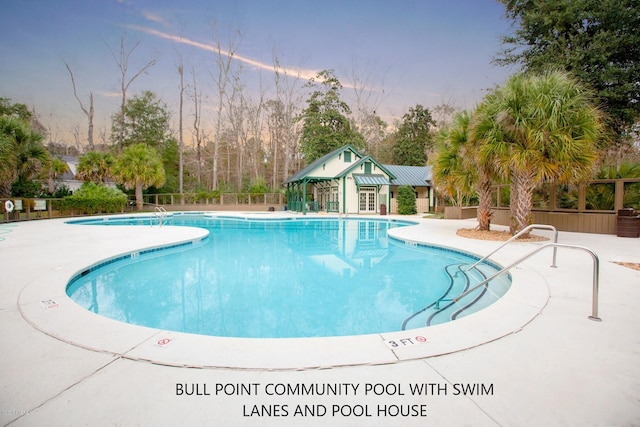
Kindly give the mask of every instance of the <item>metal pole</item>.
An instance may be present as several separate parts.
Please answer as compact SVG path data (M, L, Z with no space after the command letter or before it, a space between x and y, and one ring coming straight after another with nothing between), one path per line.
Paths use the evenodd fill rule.
M481 286L485 286L496 277L508 271L512 268L539 252L549 247L554 247L554 251L558 247L562 247L582 250L588 252L592 257L594 264L593 268L592 313L588 318L594 321L599 321L603 320L598 315L598 305L599 301L598 297L599 289L599 258L594 252L587 248L582 246L553 243L546 243L510 264L492 276L486 279L464 292L453 298L453 302L457 302L462 298Z
M555 232L554 239L554 243L557 243L558 239L558 231L554 226L541 224L533 224L526 227L522 230L513 236L493 251L479 260L471 266L464 270L465 272L471 270L494 254L511 242L532 229L544 229L551 230ZM551 268L556 268L557 249L555 246L554 249Z

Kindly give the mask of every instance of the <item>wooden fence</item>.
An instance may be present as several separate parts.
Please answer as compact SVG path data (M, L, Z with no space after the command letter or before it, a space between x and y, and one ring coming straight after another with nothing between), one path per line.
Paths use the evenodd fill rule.
M552 225L561 231L582 232L602 234L616 234L618 211L625 208L633 208L638 209L640 205L640 178L627 178L623 179L607 179L595 180L585 184L573 187L550 186L537 192L532 213L532 223ZM508 194L504 194L509 185L501 185L494 188L494 204L492 208L492 224L505 225L510 225L510 213L508 203ZM446 206L445 211L445 219L462 219L475 218L477 214L477 206L456 207Z

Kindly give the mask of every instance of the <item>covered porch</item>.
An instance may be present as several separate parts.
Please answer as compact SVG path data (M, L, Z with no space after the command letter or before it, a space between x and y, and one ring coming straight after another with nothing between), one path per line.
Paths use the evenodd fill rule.
M286 190L287 210L304 213L309 212L340 212L340 203L338 198L339 180L332 178L315 178L305 177L300 180L286 183Z

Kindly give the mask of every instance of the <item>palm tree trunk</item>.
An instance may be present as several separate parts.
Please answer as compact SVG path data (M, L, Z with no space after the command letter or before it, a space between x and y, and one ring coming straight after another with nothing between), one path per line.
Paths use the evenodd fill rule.
M533 192L535 187L533 174L523 171L514 173L511 189L511 206L512 218L511 233L515 234L531 224L532 213L531 215L532 206ZM523 238L528 236L528 232L527 235L522 235Z
M135 191L137 210L142 212L143 208L143 186L141 181L137 179Z
M479 203L477 215L478 223L478 229L484 231L490 230L490 222L492 214L491 210L492 196L492 183L485 171L481 170L480 169L479 180L477 187L477 191L479 199Z

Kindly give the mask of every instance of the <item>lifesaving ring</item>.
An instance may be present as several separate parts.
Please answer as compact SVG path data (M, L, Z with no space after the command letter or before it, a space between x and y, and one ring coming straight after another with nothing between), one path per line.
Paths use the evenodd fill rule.
M11 200L7 200L5 203L5 208L6 212L11 213L14 209L15 206Z

